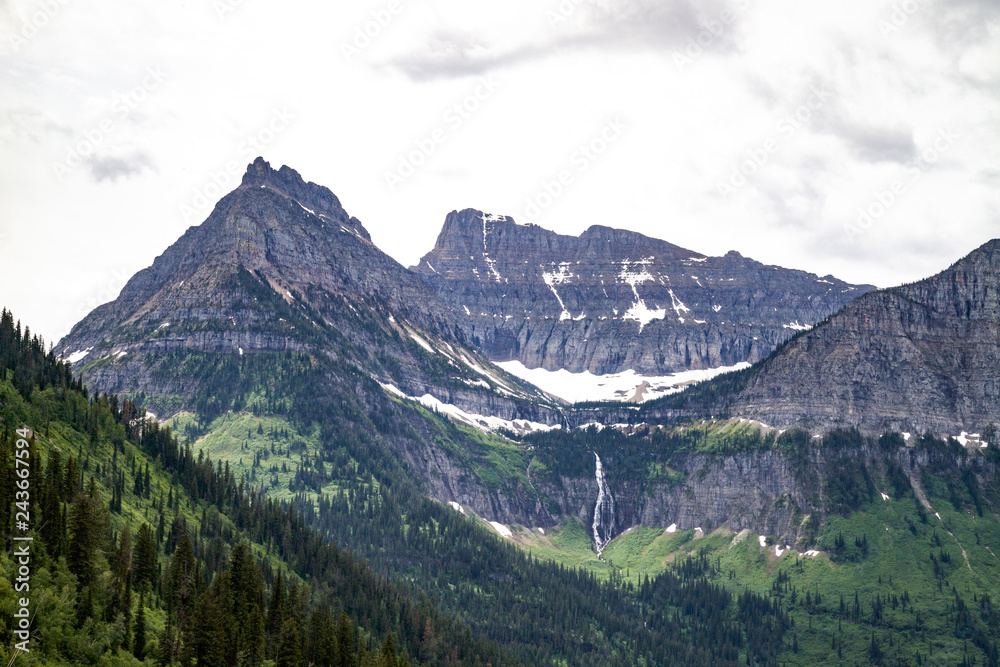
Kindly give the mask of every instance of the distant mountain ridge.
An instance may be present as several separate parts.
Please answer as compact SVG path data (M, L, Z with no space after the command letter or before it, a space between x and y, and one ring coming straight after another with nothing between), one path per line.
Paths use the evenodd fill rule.
M610 374L630 369L647 374L662 374L695 369L707 369L759 361L795 333L816 323L874 287L761 264L732 251L723 257L711 257L633 232L594 225L577 237L561 235L534 225L520 225L510 218L468 209L449 213L434 248L414 268L453 310L469 315L458 321L468 339L495 361L521 361L526 367Z

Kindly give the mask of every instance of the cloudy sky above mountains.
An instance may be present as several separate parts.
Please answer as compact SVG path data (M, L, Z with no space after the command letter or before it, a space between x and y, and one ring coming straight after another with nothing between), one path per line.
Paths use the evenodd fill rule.
M931 275L1000 233L1000 5L994 0L850 0L825 4L787 0L511 0L505 3L452 0L388 0L359 3L265 2L261 0L0 0L0 301L54 342L90 309L115 297L129 276L147 265L191 225L199 224L257 154L331 188L385 251L408 266L431 248L447 212L470 206L574 235L594 224L629 228L709 255L735 250L762 261L887 287Z

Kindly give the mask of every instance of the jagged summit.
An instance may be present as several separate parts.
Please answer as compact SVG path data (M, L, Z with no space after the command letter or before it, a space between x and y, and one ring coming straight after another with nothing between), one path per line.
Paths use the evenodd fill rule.
M731 366L764 358L791 335L820 321L872 287L855 285L805 272L766 266L732 251L723 257L712 257L634 232L603 225L591 226L579 236L564 235L536 226L518 225L512 218L467 209L449 213L434 248L414 268L463 319L458 318L467 336L496 361L518 361L527 367L604 374L633 370L654 375Z
M249 166L241 185L221 199L203 224L191 228L148 267L131 278L116 300L91 312L57 345L57 352L75 363L93 387L110 392L134 392L138 386L148 396L188 395L197 383L186 379L182 388L159 381L168 355L239 355L296 352L325 355L352 365L367 377L376 377L418 397L431 392L439 399L480 411L484 394L499 404L496 410L512 416L516 407L484 389L491 386L487 361L462 346L452 312L422 280L376 247L359 221L349 215L330 189L308 182L288 166L276 171L260 157ZM426 358L433 341L469 363L445 373ZM527 396L514 382L500 380L508 396ZM476 376L473 385L460 380L467 374Z

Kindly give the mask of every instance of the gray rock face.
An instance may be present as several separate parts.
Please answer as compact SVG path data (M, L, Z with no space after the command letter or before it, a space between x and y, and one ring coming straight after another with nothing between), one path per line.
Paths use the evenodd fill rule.
M634 479L620 473L613 458L604 459L605 470L612 478L609 491L615 497L615 509L609 534L616 537L635 525L666 528L674 524L682 531L701 527L706 533L723 525L736 532L746 529L758 535L774 536L776 544L808 548L815 546L815 530L831 515L840 511L829 494L830 483L843 477L845 468L865 472L872 483L870 500L878 500L880 492L896 493L886 485L888 465L896 465L912 483L916 498L926 498L920 484L926 470L970 471L982 480L993 479L998 472L995 460L954 449L904 447L886 450L871 442L854 448L836 449L816 447L800 460L772 448L725 455L692 455L676 463L676 471L683 474L683 480L675 483ZM438 464L435 469L434 498L466 504L486 519L508 524L550 528L567 516L577 517L590 532L599 492L594 476L562 477L544 483L535 480L533 486L550 501L538 504L526 495L512 495L502 492L488 493L470 481L463 471Z
M260 157L248 169L239 188L223 198L204 224L191 228L147 269L135 274L114 302L101 306L74 327L55 349L65 357L88 351L75 365L94 390L131 395L144 392L154 411L161 409L156 397L163 398L168 417L181 404L168 398L192 394L199 384L195 378L166 377L156 367L169 352L245 355L290 351L324 354L419 397L426 392L474 413L542 420L552 417L529 399L540 399L540 394L510 378L475 371L489 366L486 360L461 343L462 333L450 311L421 280L378 249L361 223L347 214L329 189L304 180L288 166L276 171ZM504 382L506 393L497 393L497 381Z
M519 360L529 368L564 369L605 374L631 369L648 374L662 374L691 369L704 369L759 361L798 330L820 321L872 287L852 285L836 279L761 264L732 251L724 257L710 257L628 231L594 225L579 237L560 235L533 225L519 225L510 218L466 210L449 214L434 249L414 268L461 317L457 319L467 338L495 361Z
M774 426L800 425L817 428L852 426L877 434L885 429L955 435L963 431L976 432L1000 421L1000 239L989 242L942 273L921 282L865 295L812 331L803 334L753 372L742 389L732 398L730 413L762 420Z

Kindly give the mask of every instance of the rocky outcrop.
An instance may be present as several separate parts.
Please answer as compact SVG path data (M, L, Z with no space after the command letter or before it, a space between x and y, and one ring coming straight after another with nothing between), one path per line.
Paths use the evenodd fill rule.
M774 426L798 425L821 430L841 426L877 433L890 430L958 436L962 431L979 432L1000 420L1000 239L989 242L942 273L921 282L865 295L813 330L800 336L759 367L747 372L745 386L729 399L729 414L758 419Z
M434 248L414 268L455 312L469 317L457 319L467 338L495 361L519 360L528 368L564 369L605 374L628 370L660 375L683 370L715 368L762 360L791 335L820 321L872 287L851 285L837 279L761 264L732 251L724 257L711 257L629 231L594 225L578 237L560 235L533 225L520 225L510 218L466 210L449 214Z

